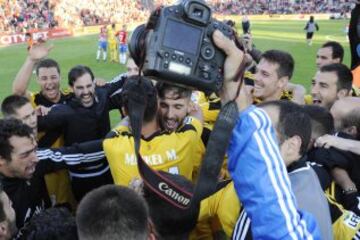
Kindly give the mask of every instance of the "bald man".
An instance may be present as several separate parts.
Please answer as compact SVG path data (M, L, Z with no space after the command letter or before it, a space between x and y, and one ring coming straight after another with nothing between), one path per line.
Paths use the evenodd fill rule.
M336 101L331 108L331 113L334 119L335 129L337 133L336 136L328 135L323 136L317 139L315 145L318 147L335 148L345 153L347 157L343 160L336 163L335 167L331 169L331 173L337 186L341 188L341 195L338 190L336 194L335 192L336 199L344 205L348 209L353 211L359 215L360 213L360 197L358 193L358 190L360 186L360 178L359 174L360 168L360 108L360 99L356 97L346 97Z
M350 135L355 139L360 140L360 98L356 97L345 97L334 102L334 103L330 110L332 115L334 119L335 130L338 132L344 132Z

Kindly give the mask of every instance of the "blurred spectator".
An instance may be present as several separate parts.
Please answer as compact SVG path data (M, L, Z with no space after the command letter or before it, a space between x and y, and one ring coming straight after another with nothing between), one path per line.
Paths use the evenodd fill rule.
M65 28L72 27L79 27L93 25L100 25L117 22L122 24L131 25L132 23L145 22L152 10L161 5L171 5L176 3L176 0L103 0L76 1L68 0L53 0L50 4L49 0L2 0L0 3L0 32L11 33L20 32L24 32L35 29L45 29L60 26ZM334 0L331 2L324 0L314 0L316 1L304 0L293 1L287 0L278 1L258 0L206 0L215 13L226 15L233 14L298 14L321 13L329 13L333 16L345 17L348 16L352 7L352 3L346 0Z
M55 27L56 23L53 18L54 14L48 0L5 0L0 3L0 32L6 32L10 33L19 32L25 32L34 29L45 29Z

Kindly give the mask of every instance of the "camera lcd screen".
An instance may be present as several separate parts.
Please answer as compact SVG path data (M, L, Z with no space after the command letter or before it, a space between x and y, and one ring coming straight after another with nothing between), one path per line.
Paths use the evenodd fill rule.
M196 55L199 43L202 33L201 29L184 24L170 19L167 22L163 41L163 45L170 48L181 51Z

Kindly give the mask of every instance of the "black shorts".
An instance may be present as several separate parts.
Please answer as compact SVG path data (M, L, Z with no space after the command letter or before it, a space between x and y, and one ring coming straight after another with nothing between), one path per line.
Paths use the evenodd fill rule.
M313 34L315 33L312 32L308 32L306 35L307 40L308 39L312 39L313 38Z

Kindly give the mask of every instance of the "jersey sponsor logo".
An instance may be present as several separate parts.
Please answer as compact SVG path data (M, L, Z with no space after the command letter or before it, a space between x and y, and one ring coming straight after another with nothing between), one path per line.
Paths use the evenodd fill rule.
M345 215L344 220L344 224L345 224L349 227L353 229L357 229L360 222L360 217L353 213L353 212L350 211Z
M165 151L166 157L164 157L160 154L142 155L143 160L149 165L153 166L156 165L164 164L167 161L174 161L178 159L178 157L177 153L175 149L170 149ZM127 165L136 166L137 164L136 155L132 153L125 153L125 164Z
M158 185L158 189L162 192L163 192L168 196L172 198L174 200L180 203L185 206L189 204L190 200L190 199L180 194L171 188L164 182L160 182Z

